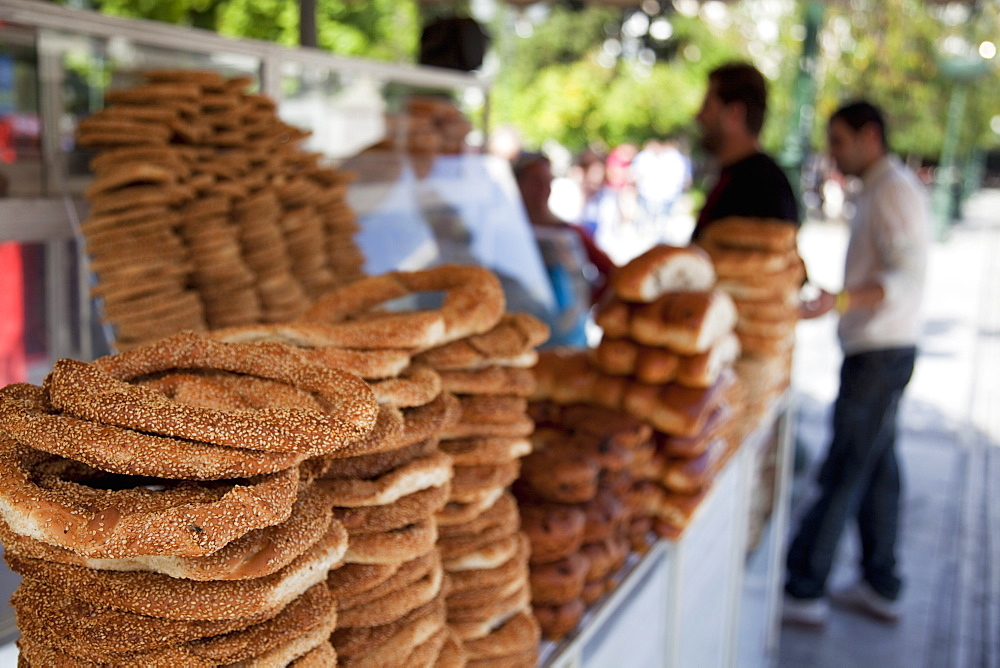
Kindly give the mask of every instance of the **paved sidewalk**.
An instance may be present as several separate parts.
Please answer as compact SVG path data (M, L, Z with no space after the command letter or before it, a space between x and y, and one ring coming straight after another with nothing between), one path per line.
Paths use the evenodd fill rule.
M886 668L955 668L1000 666L1000 444L1000 409L1000 391L1000 191L982 191L969 202L964 221L952 228L948 241L934 244L930 260L924 331L916 371L902 403L900 443L905 496L900 543L901 570L906 581L902 621L896 626L883 625L836 608L826 629L819 632L786 627L782 634L778 665L782 668L849 668L855 666ZM799 402L799 434L816 467L829 439L829 411L837 390L840 356L835 337L836 318L830 316L799 324L794 382ZM800 246L813 280L832 289L840 288L847 233L842 225L808 224L800 235ZM859 550L855 530L847 529L830 583L832 589L855 580ZM800 513L811 492L812 471L797 478L792 511Z

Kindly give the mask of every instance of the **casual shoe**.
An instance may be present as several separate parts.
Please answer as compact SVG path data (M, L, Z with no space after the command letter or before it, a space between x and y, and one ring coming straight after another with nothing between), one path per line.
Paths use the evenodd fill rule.
M797 598L785 593L782 606L782 623L816 629L824 628L829 614L829 602L824 598L817 598L805 599Z
M885 598L873 589L869 583L860 579L857 583L845 589L830 594L831 598L837 605L858 611L882 622L893 624L900 620L900 607L898 602Z

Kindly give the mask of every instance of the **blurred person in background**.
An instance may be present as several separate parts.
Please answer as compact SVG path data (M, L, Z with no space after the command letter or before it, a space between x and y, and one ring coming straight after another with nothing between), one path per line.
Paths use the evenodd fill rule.
M839 393L834 406L831 443L818 476L819 494L803 517L788 552L783 616L786 622L821 628L828 616L826 584L841 536L849 520L856 520L861 541L861 576L854 585L831 594L833 601L888 623L898 621L902 582L896 567L896 545L899 522L901 477L895 451L898 405L914 369L930 234L926 198L917 177L888 151L885 122L880 109L865 101L845 105L833 114L827 128L830 154L841 174L860 179L862 187L854 208L845 263L844 290L835 296L825 291L802 308L804 317L815 317L836 309L839 315L838 335L843 352Z
M670 215L674 202L681 193L687 180L688 169L680 152L672 141L649 140L632 161L631 170L637 193L637 207L636 222L637 228L654 242L662 241L664 218Z
M697 240L707 226L720 219L731 216L743 216L783 220L798 225L799 210L793 189L783 171L771 157L762 151L759 139L767 109L767 90L763 75L749 63L730 63L717 68L709 74L708 89L696 118L699 127L701 145L714 159L721 171L699 214L692 238Z
M557 310L549 320L552 333L548 345L586 346L586 324L591 307L603 291L615 265L580 227L570 224L554 215L548 205L553 177L550 159L539 153L524 153L514 161L514 175L521 193L527 217L531 225L555 295Z

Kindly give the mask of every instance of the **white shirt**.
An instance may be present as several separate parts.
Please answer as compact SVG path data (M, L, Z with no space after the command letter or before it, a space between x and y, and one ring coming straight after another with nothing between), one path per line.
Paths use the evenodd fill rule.
M838 333L845 354L915 345L920 332L920 311L923 295L930 235L926 194L915 176L894 156L885 156L862 174L863 189L857 200L846 257L844 288L852 290L878 284L884 289L883 302L872 308L854 308L841 316Z

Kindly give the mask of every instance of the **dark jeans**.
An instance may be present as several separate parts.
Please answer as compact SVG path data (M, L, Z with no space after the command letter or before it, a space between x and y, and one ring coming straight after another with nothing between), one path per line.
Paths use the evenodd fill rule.
M839 539L849 519L856 516L861 537L863 578L881 595L891 600L898 598L902 583L894 571L901 482L895 451L897 406L914 368L915 347L866 352L847 356L842 363L839 394L834 409L832 442L818 477L820 495L803 518L788 553L786 592L797 598L815 598L823 595Z

